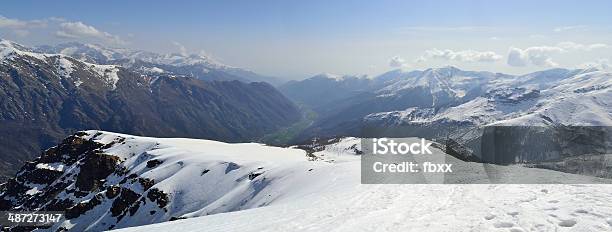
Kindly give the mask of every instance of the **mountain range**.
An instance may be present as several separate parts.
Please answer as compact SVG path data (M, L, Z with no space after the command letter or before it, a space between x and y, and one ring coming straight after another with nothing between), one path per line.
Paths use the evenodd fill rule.
M267 82L273 85L278 85L284 82L279 78L261 75L245 69L230 66L219 62L205 55L197 54L180 54L176 53L168 54L160 54L146 51L122 48L112 48L94 44L84 44L75 42L52 45L43 45L32 48L33 51L41 53L60 54L72 57L81 61L98 64L109 64L118 65L137 72L154 73L169 73L181 75L191 76L197 79L206 80L239 80L245 82Z
M320 75L301 81L289 82L279 87L281 92L297 103L304 105L316 112L318 116L311 125L294 138L294 141L305 141L315 136L323 137L346 136L400 136L396 131L401 131L403 136L419 136L434 139L449 136L461 137L473 128L497 125L523 125L608 126L612 125L612 108L608 102L612 102L612 74L604 70L592 69L581 69L571 70L558 68L522 75L510 75L499 73L466 71L451 66L417 71L394 70L376 77L341 77L330 75Z
M8 179L0 187L0 210L56 210L66 212L66 217L49 229L53 231L96 231L125 228L129 231L167 231L172 229L257 230L273 226L290 230L297 226L319 230L344 226L346 230L363 229L365 221L373 216L370 212L379 212L372 220L388 222L386 215L399 215L396 220L407 220L419 216L424 224L402 229L431 228L451 230L446 224L435 224L443 215L458 215L459 210L472 218L484 218L484 222L466 221L459 218L445 218L455 226L465 222L477 230L495 230L515 227L513 216L530 210L514 206L526 203L543 213L561 200L573 199L560 205L573 208L606 194L599 186L537 187L491 187L441 186L433 189L409 185L371 188L360 184L361 138L382 137L424 138L435 144L434 154L467 170L482 170L482 162L492 162L478 152L489 127L535 126L551 130L557 134L569 133L573 139L586 140L567 127L580 126L609 128L612 123L612 73L596 69L553 69L522 75L462 70L452 66L413 71L393 70L375 77L322 74L303 80L286 82L222 64L202 55L162 54L88 44L70 43L51 46L28 47L6 40L0 40L0 174ZM513 156L501 165L491 165L486 168L515 176L546 178L564 181L590 179L586 175L609 178L610 163L599 162L597 169L565 170L568 166L551 163L526 166L527 162L542 158L511 150ZM547 218L544 214L520 225L544 230L577 225L590 229L610 228L610 207L600 205L579 212L593 212L591 219L579 222L573 217L577 212L560 210L557 217ZM610 131L595 131L600 138L587 144L609 143ZM543 133L513 136L540 144ZM499 194L510 200L509 207L485 203L494 201ZM269 137L282 138L283 147L253 143L270 141ZM574 164L587 161L568 160L565 154L554 162ZM487 183L483 176L470 176L469 180ZM444 209L432 203L449 202ZM341 224L328 218L345 218ZM419 210L404 215L406 208ZM574 194L587 188L589 194Z
M1 118L5 123L2 129L2 162L7 174L15 170L13 166L35 156L35 152L53 145L68 133L84 129L102 129L120 132L161 137L178 136L203 138L227 141L260 141L287 145L304 143L314 138L331 138L341 136L417 136L438 140L450 137L463 143L476 145L482 130L476 129L494 125L575 125L612 126L612 110L610 106L610 72L596 69L553 69L521 75L462 70L452 66L413 71L393 70L375 77L322 74L299 81L290 81L278 86L279 93L273 86L256 81L265 80L280 84L276 80L246 70L225 65L203 55L163 54L127 49L103 47L99 45L72 43L30 48L3 39L0 45L3 99ZM314 117L303 117L313 111Z
M125 57L115 54L103 57L120 59L97 60L90 57L101 58L88 51L75 57L53 53L44 53L7 40L0 40L0 136L0 175L10 175L16 171L18 166L38 155L40 151L56 144L68 134L85 129L102 129L133 134L163 137L190 137L214 139L224 141L250 141L300 120L301 114L295 105L269 84L264 82L240 81L228 78L236 75L223 70L234 70L220 65L214 70L203 76L186 75L166 70L161 71L128 64L153 64L154 60L145 61L131 58L127 64L122 61ZM154 66L180 69L185 67L174 63L165 63ZM204 61L191 61L193 65L210 66ZM222 80L213 79L219 76Z

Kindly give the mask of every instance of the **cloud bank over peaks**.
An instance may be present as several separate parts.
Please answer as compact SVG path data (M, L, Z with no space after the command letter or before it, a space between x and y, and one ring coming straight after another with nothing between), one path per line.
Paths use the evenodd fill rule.
M522 67L530 65L546 67L554 67L559 65L551 59L553 55L573 51L581 51L586 52L598 49L605 49L610 48L610 45L601 43L587 44L581 44L573 42L561 42L554 46L537 46L529 47L524 49L513 47L509 49L507 60L508 65L516 67Z
M87 25L82 22L78 21L76 22L63 22L59 24L60 29L54 34L60 38L81 39L95 39L103 41L108 43L115 44L126 44L119 36L113 35L107 32L101 31L90 25Z
M551 55L563 52L563 49L558 47L544 46L536 46L523 49L512 47L509 49L507 65L518 67L522 66L526 66L530 64L538 66L553 67L559 65L551 60Z
M16 36L23 37L29 35L31 29L47 27L48 22L60 20L59 18L52 18L37 20L24 20L9 18L0 15L0 29L8 29L13 32Z
M431 59L437 59L449 61L470 62L495 62L504 58L500 55L491 51L480 51L470 50L454 51L450 49L441 50L436 48L425 51L424 55L418 58L415 62L423 62L427 61Z

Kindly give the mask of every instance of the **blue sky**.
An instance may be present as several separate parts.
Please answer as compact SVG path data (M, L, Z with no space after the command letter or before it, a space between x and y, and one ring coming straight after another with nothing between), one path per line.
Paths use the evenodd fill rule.
M611 1L556 1L172 1L99 1L20 1L4 2L0 10L0 37L30 45L49 44L71 41L77 41L163 52L181 52L181 45L190 53L204 53L226 64L246 68L264 74L288 78L303 78L322 72L341 74L362 74L375 75L395 68L416 69L453 65L466 69L494 71L512 73L522 73L554 67L572 68L587 65L607 65L612 57L612 15L608 12L612 5Z

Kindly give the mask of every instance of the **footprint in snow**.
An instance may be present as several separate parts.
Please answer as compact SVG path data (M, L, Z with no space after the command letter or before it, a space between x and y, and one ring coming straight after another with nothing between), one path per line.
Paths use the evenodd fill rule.
M559 201L557 200L551 200L547 202L551 203L559 203Z
M513 212L508 212L507 214L514 217L515 216L519 215L519 212L515 211L511 211Z
M576 219L564 219L566 220L561 220L558 224L559 226L564 227L572 227L577 223Z
M589 212L587 210L581 209L576 210L574 211L575 213L584 214L588 214Z
M495 218L496 216L492 214L490 214L486 216L485 215L484 219L489 220L491 220Z
M496 228L510 228L514 226L514 223L510 222L497 222L496 224L495 222L493 226Z

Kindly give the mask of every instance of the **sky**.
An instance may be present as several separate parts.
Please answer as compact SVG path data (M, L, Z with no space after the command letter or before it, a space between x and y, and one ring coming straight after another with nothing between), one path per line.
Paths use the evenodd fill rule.
M481 70L517 74L521 74L555 67L574 68L595 66L609 68L612 57L612 1L435 1L358 1L321 1L317 0L301 1L117 1L21 1L5 1L0 8L0 37L30 46L74 41L166 53L178 53L183 52L208 55L222 63L251 70L261 74L290 79L302 79L321 73L330 73L342 75L377 75L390 70L399 68L410 70L452 65L467 70Z

